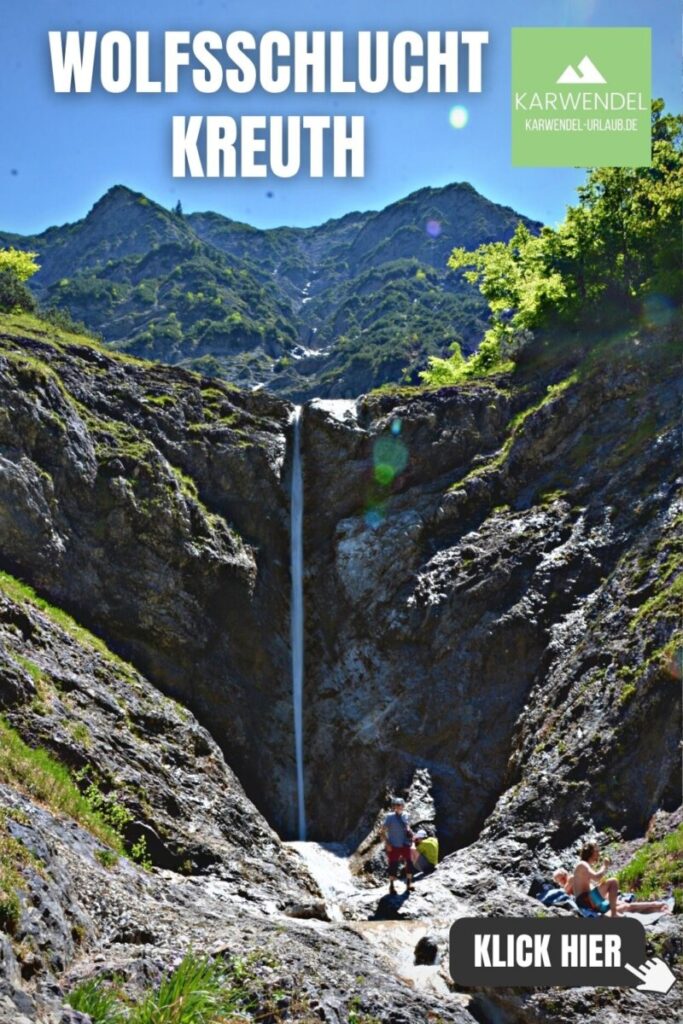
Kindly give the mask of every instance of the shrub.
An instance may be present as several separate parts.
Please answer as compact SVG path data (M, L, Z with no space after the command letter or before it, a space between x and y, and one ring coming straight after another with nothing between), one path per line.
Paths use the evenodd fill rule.
M149 855L146 836L141 835L138 840L131 845L130 852L131 859L138 863L144 870L149 871L153 868L153 863Z
M0 271L7 271L11 273L17 281L23 283L31 277L40 269L39 265L35 262L36 253L9 248L5 250L0 250Z
M501 368L533 339L534 329L559 323L575 330L599 325L611 327L646 311L654 302L666 309L680 301L682 290L680 214L683 192L680 165L683 136L683 117L665 115L661 99L652 103L652 166L633 168L593 168L578 190L579 203L568 209L564 222L556 229L545 227L535 236L520 222L509 242L487 242L473 251L455 248L448 262L451 270L464 272L464 279L477 286L489 305L490 324L477 353L464 363L458 351L449 360L433 359L421 376L427 387L446 382L449 374L456 382Z
M25 284L18 280L14 273L9 269L0 267L0 310L7 312L15 310L23 310L29 312L35 311L36 305L35 299Z
M114 851L105 847L104 849L96 850L95 855L96 859L106 868L114 867L118 863L119 855Z
M35 262L35 253L10 248L5 250L0 250L0 310L9 311L16 309L31 311L35 310L36 302L24 283L39 269L39 265Z

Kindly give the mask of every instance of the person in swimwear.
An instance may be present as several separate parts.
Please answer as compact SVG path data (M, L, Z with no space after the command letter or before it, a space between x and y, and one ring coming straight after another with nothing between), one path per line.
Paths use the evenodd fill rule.
M589 842L580 850L580 860L574 870L572 878L573 894L579 908L593 910L600 914L608 913L612 917L631 912L649 913L653 912L670 913L671 909L667 903L662 901L638 902L627 903L618 900L618 882L616 878L604 878L609 862L608 857L601 863L600 849L597 843Z

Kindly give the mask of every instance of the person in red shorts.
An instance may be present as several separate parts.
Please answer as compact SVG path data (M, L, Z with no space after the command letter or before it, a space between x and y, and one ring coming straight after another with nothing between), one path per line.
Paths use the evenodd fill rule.
M405 863L406 883L406 892L411 892L413 887L413 866L411 854L411 847L414 837L404 810L405 806L404 800L398 796L391 800L393 811L384 818L383 833L388 860L389 890L390 894L396 894L395 885L401 860Z

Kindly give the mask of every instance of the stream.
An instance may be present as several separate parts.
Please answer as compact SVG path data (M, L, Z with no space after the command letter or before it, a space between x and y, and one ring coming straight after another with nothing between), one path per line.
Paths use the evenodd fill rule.
M386 892L386 885L366 887L351 873L349 852L341 843L322 843L294 841L287 843L303 860L324 896L332 926L349 928L361 936L386 957L390 970L401 980L426 994L460 1001L466 998L453 994L447 981L447 965L438 962L432 965L417 965L414 961L415 946L423 936L444 930L448 923L432 918L421 920L402 919L394 920L353 920L345 918L344 904L358 899L375 905Z

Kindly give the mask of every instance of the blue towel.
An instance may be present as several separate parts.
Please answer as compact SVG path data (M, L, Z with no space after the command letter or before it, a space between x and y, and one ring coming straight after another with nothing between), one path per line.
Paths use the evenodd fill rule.
M548 890L540 897L540 901L547 906L559 905L574 901L572 899L563 888L554 888Z

